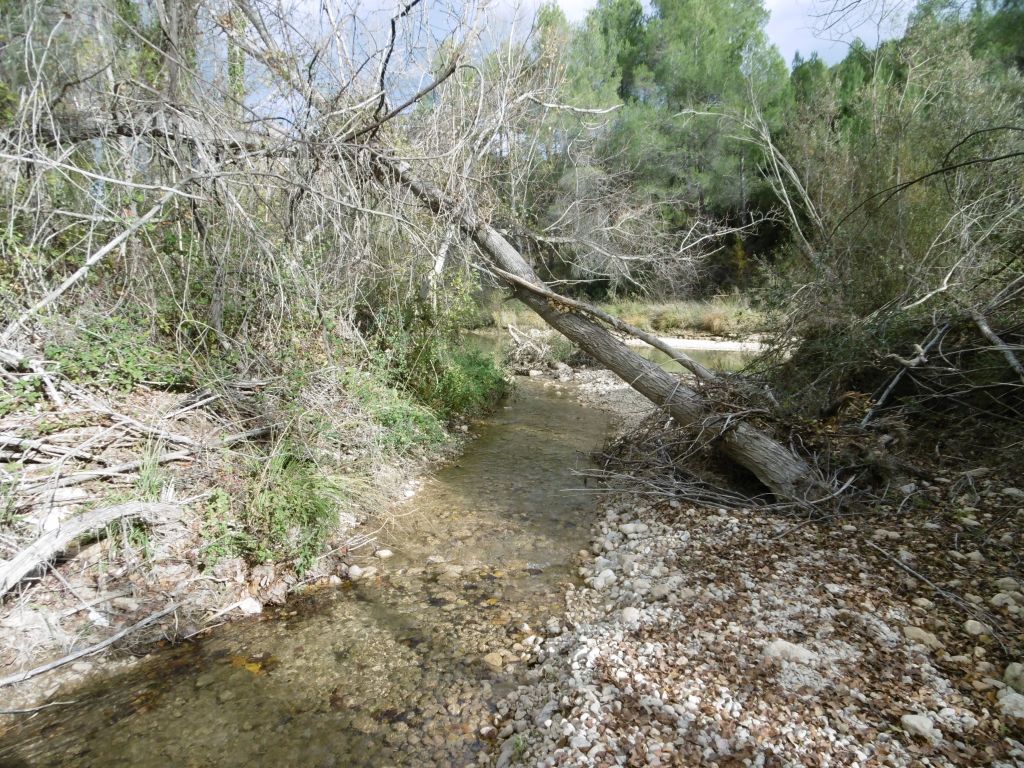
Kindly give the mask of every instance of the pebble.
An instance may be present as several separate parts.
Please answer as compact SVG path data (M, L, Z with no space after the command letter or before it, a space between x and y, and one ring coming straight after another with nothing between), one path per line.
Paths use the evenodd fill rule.
M963 627L964 631L973 636L978 636L991 634L991 628L985 624L972 619L971 619L964 622Z
M1005 607L1008 608L1016 605L1016 601L1007 593L1002 592L994 595L989 602L994 608L1001 608Z
M1024 719L1024 696L1016 691L1009 688L1004 688L999 692L998 699L998 706L1000 711L1004 716L1016 719Z
M639 622L640 616L640 611L635 607L630 606L622 609L621 616L624 624L631 625Z
M254 615L262 613L263 607L259 600L250 596L238 602L237 608L247 615Z
M487 654L483 657L483 661L487 666L496 671L501 669L503 665L502 655L496 652L492 652Z
M935 743L942 740L942 734L928 715L918 714L907 714L902 716L901 721L902 728L909 734L923 738L933 743Z
M914 626L903 626L903 633L906 638L911 641L925 646L933 650L942 648L943 644L935 634L921 628Z
M817 653L801 646L782 639L775 639L764 647L762 654L766 657L806 664L813 664L818 661L819 657Z
M1003 682L1018 693L1024 694L1024 664L1017 662L1013 662L1007 665L1003 678Z
M393 552L389 549L380 549L375 552L376 557L382 560L387 559L393 557Z
M609 569L604 569L594 578L593 585L594 589L601 591L615 583L617 578L614 572Z

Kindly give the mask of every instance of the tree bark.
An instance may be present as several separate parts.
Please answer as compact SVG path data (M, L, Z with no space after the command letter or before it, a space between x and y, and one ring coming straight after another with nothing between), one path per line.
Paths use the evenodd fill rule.
M741 416L716 413L702 396L675 376L632 351L597 322L584 315L570 311L546 298L510 281L520 300L536 312L550 325L608 368L657 406L664 407L675 420L684 425L703 426L718 434L713 441L723 454L751 472L776 495L790 501L804 501L822 497L827 491L826 483L806 461L768 435L742 420ZM458 206L437 187L417 177L408 164L375 152L373 158L378 176L409 190L418 201L433 212L454 216L462 229L500 269L550 293L519 252L495 229L480 219L467 206Z

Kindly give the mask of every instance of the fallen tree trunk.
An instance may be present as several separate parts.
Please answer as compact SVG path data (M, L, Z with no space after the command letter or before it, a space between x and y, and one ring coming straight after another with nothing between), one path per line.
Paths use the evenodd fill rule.
M518 298L557 330L655 404L666 409L673 418L682 424L700 427L712 433L714 443L723 454L751 472L776 495L788 501L808 501L820 498L827 493L826 483L806 461L762 431L743 421L740 415L716 413L706 399L675 376L637 354L613 336L598 321L572 308L571 302L557 302L518 251L497 231L467 207L454 203L436 186L417 177L408 165L375 151L373 158L377 175L385 181L408 189L417 200L433 212L454 217L464 234L471 238L499 269L513 277L507 280L516 292Z
M84 536L96 534L110 524L119 520L142 519L153 519L160 514L176 515L178 509L175 505L162 503L140 503L136 502L113 506L88 512L65 522L58 528L44 534L19 552L11 559L0 564L0 598L24 578L65 551L73 543Z
M472 239L499 270L508 273L505 277L522 301L556 329L658 406L663 407L680 423L703 429L722 453L751 472L776 495L788 501L818 500L829 493L829 488L814 468L788 448L743 420L739 414L718 414L706 398L671 374L636 354L610 334L593 312L584 312L562 297L556 300L519 252L494 228L479 218L471 208L449 199L438 187L417 177L408 164L368 147L354 148L369 151L374 173L385 183L406 188L427 209L451 218L465 235ZM691 360L686 362L699 377L710 380L709 372L701 372ZM311 92L315 101L322 102L322 98ZM254 147L261 144L260 138L254 138ZM209 139L189 138L198 143Z

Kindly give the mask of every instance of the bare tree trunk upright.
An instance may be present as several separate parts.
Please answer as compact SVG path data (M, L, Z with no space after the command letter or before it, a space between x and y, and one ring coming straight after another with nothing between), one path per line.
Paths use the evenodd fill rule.
M709 430L721 432L716 441L722 453L750 471L775 494L788 500L821 498L827 485L810 465L786 447L738 417L714 413L706 399L671 374L632 351L592 318L553 305L551 299L513 284L521 301L540 315L548 324L571 340L655 404L666 408L673 418L685 425L706 424ZM376 167L380 176L407 189L424 205L434 212L454 216L462 230L504 271L548 291L519 252L497 231L465 206L457 205L435 186L418 178L407 164L375 153Z
M172 104L182 103L185 99L195 62L197 27L197 16L199 0L157 0L154 7L163 36L161 47L163 55L163 65L165 72L165 93Z

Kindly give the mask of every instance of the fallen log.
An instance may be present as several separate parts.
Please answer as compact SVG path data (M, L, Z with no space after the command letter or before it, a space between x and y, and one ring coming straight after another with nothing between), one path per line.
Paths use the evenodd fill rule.
M662 407L679 423L700 428L711 436L711 441L723 454L754 474L765 486L782 499L799 502L810 501L829 495L828 485L814 468L791 450L735 414L718 414L704 397L675 376L637 354L617 339L596 319L572 306L569 301L558 302L522 256L496 229L478 217L471 207L451 200L436 186L418 177L407 163L371 149L375 175L384 182L405 188L423 205L434 213L452 217L466 236L473 240L505 277L521 301L542 317L546 322L616 374L657 406Z
M58 528L42 535L25 548L16 553L12 559L0 563L0 598L5 595L24 578L67 550L71 544L83 537L96 534L112 523L122 520L144 519L154 521L161 515L172 516L178 512L178 507L174 504L133 502L90 511L66 521Z

